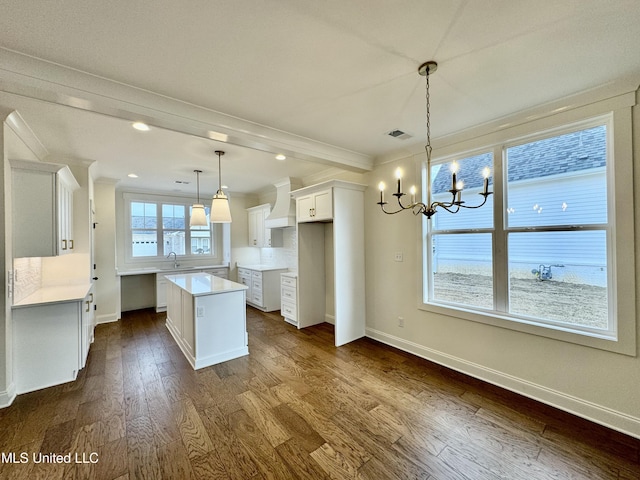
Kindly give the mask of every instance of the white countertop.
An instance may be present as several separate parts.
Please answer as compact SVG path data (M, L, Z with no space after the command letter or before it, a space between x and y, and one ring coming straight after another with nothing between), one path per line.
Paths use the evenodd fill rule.
M246 265L242 265L238 264L237 267L240 268L257 271L261 271L282 270L287 270L289 269L285 266L279 266L260 264Z
M297 278L298 275L297 272L289 271L290 272L285 272L281 273L281 276L289 277L293 278Z
M91 283L78 284L59 286L45 287L40 289L18 302L13 304L13 308L28 307L28 306L41 305L77 301L82 301L87 295L92 285Z
M228 268L228 264L220 264L216 265L194 266L179 266L176 268L144 267L128 270L117 269L117 275L120 276L136 275L161 273L167 275L175 274L177 272L186 272L195 270L199 270L221 268Z
M185 273L181 274L166 275L165 278L189 293L194 296L210 295L236 291L247 290L247 286L205 273Z

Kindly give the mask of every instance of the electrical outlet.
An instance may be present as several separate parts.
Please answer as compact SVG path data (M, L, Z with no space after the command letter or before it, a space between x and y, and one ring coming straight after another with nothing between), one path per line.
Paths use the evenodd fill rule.
M196 308L198 309L197 310L196 315L198 317L204 317L204 313L205 311L204 307L200 306Z
M403 253L401 252L396 252L394 258L396 262L402 262L403 260Z
M398 317L398 326L400 327L404 327L404 318L402 317Z

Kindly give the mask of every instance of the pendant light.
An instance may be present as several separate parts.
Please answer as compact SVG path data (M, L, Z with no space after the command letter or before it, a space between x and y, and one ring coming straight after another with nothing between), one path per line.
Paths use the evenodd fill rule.
M232 223L229 202L227 197L222 190L221 169L221 157L226 152L217 150L214 152L218 155L219 173L219 188L216 194L213 196L210 215L210 221L213 223Z
M199 226L208 226L209 224L206 217L206 214L204 205L200 203L199 194L199 174L203 172L200 170L194 170L197 176L197 203L193 205L192 204L190 222L190 227Z

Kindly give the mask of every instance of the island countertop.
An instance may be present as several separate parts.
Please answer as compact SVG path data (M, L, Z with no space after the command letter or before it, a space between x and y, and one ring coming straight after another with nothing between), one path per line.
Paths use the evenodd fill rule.
M247 286L205 273L180 273L182 274L165 275L165 278L190 294L196 296L212 295L235 291L248 290Z

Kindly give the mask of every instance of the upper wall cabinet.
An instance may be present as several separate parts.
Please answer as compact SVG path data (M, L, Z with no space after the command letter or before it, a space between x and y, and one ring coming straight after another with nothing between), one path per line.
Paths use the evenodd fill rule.
M297 222L310 222L332 220L333 216L333 205L332 188L327 188L304 195L297 198Z
M20 160L11 160L12 174L12 213L13 247L14 258L54 256L74 252L73 221L73 192L80 187L68 167L63 165Z
M248 231L249 235L248 240L249 246L260 247L282 247L283 243L283 235L281 230L277 229L270 229L265 227L265 219L269 216L271 209L270 204L265 204L247 209L248 217Z

